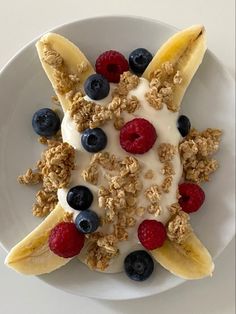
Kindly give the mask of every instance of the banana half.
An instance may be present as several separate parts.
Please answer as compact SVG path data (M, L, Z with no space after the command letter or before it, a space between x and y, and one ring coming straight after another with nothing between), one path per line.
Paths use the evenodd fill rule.
M171 37L158 51L142 76L150 80L153 71L159 69L164 62L168 61L172 63L176 69L181 71L182 83L175 88L174 95L174 101L179 105L191 80L202 61L206 48L206 40L204 27L200 25L196 25L180 32ZM25 238L14 247L10 251L5 260L6 265L21 273L26 274L37 275L50 272L66 264L70 259L61 258L49 250L48 243L48 236L53 227L62 220L65 212L58 204L50 215L33 231ZM152 255L161 265L172 273L180 277L187 279L198 279L212 274L214 267L211 257L208 251L192 232L183 244L179 244L167 240L161 248L151 251ZM81 88L84 81L94 71L91 65L80 49L63 37L56 34L50 33L45 35L37 42L36 46L41 63L59 99L64 111L68 110L70 103L65 93L59 92L57 86L56 71L55 66L45 57L45 45L51 49L52 53L62 56L63 60L63 64L62 71L69 71L69 73L76 74L79 66L82 64L87 64L86 71L82 72L75 88Z
M166 43L162 45L145 71L143 75L146 79L150 80L152 74L155 70L160 69L162 64L168 61L173 64L174 67L181 72L182 82L175 87L173 98L177 106L182 103L181 102L186 90L203 59L206 49L206 39L205 30L202 25L195 25L177 33L169 39ZM185 279L199 279L207 276L211 276L214 269L214 264L209 253L194 233L191 233L187 239L183 243L178 244L167 239L161 248L151 251L151 253L156 260L165 268L175 275Z
M70 102L67 96L66 97L67 90L59 90L58 87L57 75L62 75L66 74L75 75L78 77L77 82L74 82L73 87L74 92L75 91L83 88L83 84L87 77L94 73L94 70L92 66L80 49L67 39L62 36L58 34L52 33L47 33L36 43L36 47L40 61L45 72L52 85L61 104L64 112L70 108ZM64 64L54 64L50 62L50 53L55 54L62 58ZM60 62L60 59L57 61Z
M63 258L56 255L49 249L48 243L48 239L50 232L58 223L62 222L65 214L65 212L61 206L57 205L50 215L34 230L14 247L10 251L7 256L5 260L5 264L16 271L23 274L30 275L39 275L44 273L48 273L64 265L70 261L70 258Z

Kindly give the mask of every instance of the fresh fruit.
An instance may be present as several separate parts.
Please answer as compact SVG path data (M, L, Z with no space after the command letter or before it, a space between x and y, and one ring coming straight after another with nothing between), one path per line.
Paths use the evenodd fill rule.
M147 50L144 48L138 48L131 52L131 53L129 56L129 65L132 71L136 74L141 74L144 72L148 65L151 61L153 57L151 53Z
M155 220L145 220L139 225L138 230L138 236L139 240L144 247L149 250L152 250L161 247L164 243L166 239L167 236L165 227L162 223Z
M181 196L179 200L179 203L183 211L187 212L185 213L190 213L195 212L200 209L200 208L204 202L205 198L205 194L204 192L199 185L192 183L183 183L179 185L179 192Z
M87 186L78 185L80 186L75 186L70 189L67 195L67 201L68 203L73 209L81 211L85 210L89 208L93 201L93 195L89 188L85 187Z
M94 153L98 152L102 150L106 147L107 143L107 137L104 131L100 128L95 128L93 129L86 129L83 133L81 137L81 143L84 149L89 152Z
M75 220L75 224L78 230L83 233L86 234L94 232L98 227L99 225L99 218L97 214L94 211L90 210L86 210L81 212L78 214Z
M142 154L146 152L151 149L155 142L157 137L157 135L156 131L154 127L150 122L145 119L141 118L136 118L128 122L121 128L120 133L120 143L122 148L126 151L133 154Z
M84 89L86 94L93 100L100 100L104 98L108 95L110 90L110 86L108 80L103 76L99 74L92 74L92 75L88 77L84 84Z
M107 78L108 81L111 82L118 83L120 80L120 75L124 72L129 70L129 66L128 62L122 54L118 52L113 50L110 50L103 53L97 58L95 68L96 68L96 72L102 75Z
M190 121L187 116L183 115L179 116L177 123L177 127L182 137L183 137L187 136L191 128L191 124Z
M56 134L60 128L60 119L56 113L52 110L48 108L44 108L35 112L32 119L32 125L34 130L37 134L41 136L50 137Z
M61 222L53 228L50 234L49 239L49 246L50 250L54 252L55 254L64 258L70 258L75 256L79 254L84 245L85 237L82 233L78 231L75 224L71 222Z
M63 66L64 70L70 74L75 74L80 78L74 85L74 91L78 90L82 88L84 83L88 76L95 72L94 71L92 66L80 49L67 39L62 36L58 34L52 33L47 33L39 39L39 40L36 44L37 51L42 65L45 72L48 77L59 100L63 108L64 112L68 110L71 106L71 102L67 95L68 89L63 92L59 91L58 86L58 72L55 71L53 64L48 64L51 62L47 62L47 48L49 47L55 53L59 54L63 59ZM87 65L85 70L78 74L78 65Z
M175 86L172 96L177 109L181 102L187 88L191 80L198 68L202 61L204 54L206 50L206 41L205 30L202 25L195 25L177 33L170 38L167 42L163 44L151 61L143 74L143 77L150 80L152 73L157 70L161 68L162 64L168 61L173 65L175 71L180 71L180 75L182 79L182 83Z
M199 279L207 276L211 276L214 269L214 264L211 257L209 253L193 232L188 237L182 244L178 244L167 239L162 247L151 251L152 256L165 268L169 271L175 275L185 279Z
M22 240L11 249L7 256L5 260L5 264L16 271L23 274L32 275L38 275L51 272L56 269L64 265L70 261L70 258L63 258L55 254L49 249L48 242L49 235L52 229L59 223L63 221L65 213L64 209L59 205L57 205L54 210L50 213L42 223Z
M142 250L137 250L127 255L124 261L124 268L127 275L130 279L137 281L143 281L147 279L152 273L154 268L154 264L152 259L151 257L146 251Z

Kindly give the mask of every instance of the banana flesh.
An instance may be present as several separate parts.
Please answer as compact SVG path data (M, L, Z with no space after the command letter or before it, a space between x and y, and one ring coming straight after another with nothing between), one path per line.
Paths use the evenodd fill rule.
M5 264L9 267L20 273L28 275L39 275L44 273L48 273L64 265L70 261L70 258L63 258L56 255L49 249L48 244L48 239L50 232L59 222L63 221L64 216L65 212L63 208L59 205L57 205L50 215L35 229L27 236L15 246L11 249L7 256L5 260Z
M79 81L76 85L76 89L78 90L83 87L83 84L87 77L95 72L92 66L80 49L67 39L60 35L53 33L47 33L46 35L42 36L36 44L36 48L43 68L54 89L61 104L63 108L64 112L70 108L70 100L66 97L66 93L62 93L58 91L57 86L57 81L55 75L55 71L54 67L45 61L45 45L60 55L64 61L64 64L69 74L75 74L79 76ZM85 72L78 73L78 67L83 64L87 64L87 68Z
M174 35L165 43L161 47L156 54L143 74L143 77L149 80L152 74L155 70L160 69L162 64L168 61L172 64L177 72L179 69L182 80L181 84L175 86L173 94L173 100L176 104L176 107L179 107L186 90L194 75L202 61L204 55L206 50L206 39L205 30L202 25L195 25L191 27L179 32Z
M168 61L172 63L176 69L181 71L182 83L176 86L174 93L174 99L179 105L192 78L201 62L206 49L205 31L202 25L197 25L178 33L169 39L158 51L142 76L150 80L151 73L161 67L162 63ZM28 274L37 275L50 272L68 263L70 259L61 258L49 250L48 243L48 238L50 230L58 223L63 220L65 211L58 205L50 215L33 231L10 251L5 261L6 265L23 274ZM172 273L180 277L187 279L198 279L212 274L214 267L210 254L193 232L191 233L184 243L180 244L166 240L164 246L150 252L153 256L161 265ZM36 47L43 67L65 111L70 107L70 102L65 95L58 92L56 86L56 80L54 74L54 68L44 60L44 49L45 41L54 50L61 55L67 68L70 73L76 73L78 65L84 62L88 63L88 70L82 74L78 83L78 88L80 88L85 79L94 71L91 65L81 51L76 46L60 35L50 33L45 35L37 42Z
M199 279L207 276L211 276L214 269L214 265L211 257L209 253L194 233L191 233L187 239L181 244L178 244L167 239L162 247L151 251L152 256L166 269L175 275L182 278L190 280L191 279Z

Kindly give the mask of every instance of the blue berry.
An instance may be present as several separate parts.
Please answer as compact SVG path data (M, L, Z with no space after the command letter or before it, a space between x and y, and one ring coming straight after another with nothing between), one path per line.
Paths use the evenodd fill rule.
M187 116L183 115L182 115L180 116L179 117L177 123L177 127L182 137L183 137L187 136L190 130L191 126L190 120L189 120Z
M99 225L99 218L97 214L94 211L90 210L87 210L80 212L79 216L78 214L75 220L75 224L78 230L83 233L85 234L94 232L98 227Z
M138 48L136 49L130 53L129 58L129 65L132 71L136 74L141 74L144 72L148 65L151 61L153 57L151 53L147 50L144 48Z
M110 86L108 81L106 78L99 74L94 74L90 76L89 76L85 82L84 84L84 88L85 92L91 99L96 100L100 100L104 98L108 95L110 90Z
M147 279L152 273L154 268L154 264L153 260L149 254L146 251L142 250L137 250L127 255L124 261L124 265L125 271L128 277L133 280L138 281L143 281Z
M32 119L32 125L35 132L41 136L50 137L56 134L60 128L60 119L56 113L52 110L48 108L44 108L35 112Z
M93 195L91 191L86 186L78 185L80 186L75 186L69 190L68 194L67 195L67 201L68 203L73 209L82 211L88 209L92 203L93 201Z
M94 153L98 152L102 150L106 147L107 143L107 137L103 130L100 128L95 128L93 129L86 129L83 133L81 137L81 143L85 150L89 152Z

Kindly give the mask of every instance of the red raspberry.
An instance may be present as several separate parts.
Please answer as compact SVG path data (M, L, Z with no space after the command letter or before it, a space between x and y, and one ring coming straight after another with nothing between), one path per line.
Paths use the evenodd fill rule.
M141 243L145 248L149 250L153 250L162 246L167 237L166 232L165 226L162 223L155 220L145 220L139 225L138 232L138 237Z
M74 223L68 222L61 222L52 229L50 234L49 237L49 246L50 250L54 252L57 255L65 258L69 258L79 254L84 245L85 237L82 233L78 231Z
M122 54L114 50L110 50L103 53L97 58L95 66L96 68L96 72L104 76L110 82L118 83L120 80L120 75L124 72L129 70L129 66L128 62Z
M184 212L189 213L197 211L202 205L205 199L205 194L201 187L196 184L192 183L183 183L179 185L179 192L181 196L179 200L179 203L181 207Z
M155 142L157 137L156 131L153 125L145 119L141 118L135 118L124 125L120 131L120 143L122 148L126 151L130 153L137 154L142 154L146 152L151 149Z

